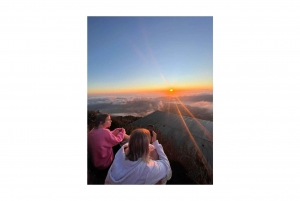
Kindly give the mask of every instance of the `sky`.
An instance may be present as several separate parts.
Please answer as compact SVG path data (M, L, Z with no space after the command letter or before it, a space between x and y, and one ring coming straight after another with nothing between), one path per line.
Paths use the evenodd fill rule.
M88 96L91 97L97 95L119 95L134 94L135 96L150 95L162 96L171 94L183 95L189 92L212 92L213 86L213 17L88 17L87 21L88 28L87 32L88 68Z

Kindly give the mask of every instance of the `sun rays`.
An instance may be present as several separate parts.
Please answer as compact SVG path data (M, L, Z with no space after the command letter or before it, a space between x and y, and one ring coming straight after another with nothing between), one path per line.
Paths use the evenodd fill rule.
M179 117L180 115L181 121L182 121L189 136L189 137L193 144L195 148L198 152L200 156L199 156L202 162L205 167L205 169L210 173L208 174L212 174L212 169L206 158L200 149L191 133L183 118L179 109L177 105L176 106L178 111Z
M195 140L189 128L184 119L180 110L180 109L176 103L175 104L177 111L177 112L180 117L186 131L194 147L195 147L196 153L197 154L204 165L209 174L212 174L212 168L210 164L208 162L205 156L202 152ZM207 140L213 143L213 139L212 135L195 117L189 110L182 102L179 98L178 96L169 96L168 99L169 99L168 104L168 112L170 112L170 108L171 100L176 100L178 101L180 106L192 117L197 124L196 125L200 128L198 129L202 130ZM171 91L172 87L171 89L170 87L169 92L172 93Z
M204 133L207 138L212 142L213 142L212 135L199 121L195 121L197 122L197 124ZM176 98L179 102L182 107L194 118L196 118L186 107L177 96Z

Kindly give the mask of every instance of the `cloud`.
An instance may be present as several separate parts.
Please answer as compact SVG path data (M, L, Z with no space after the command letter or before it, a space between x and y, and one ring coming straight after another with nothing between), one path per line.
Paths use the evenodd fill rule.
M113 105L125 104L127 101L127 99L122 97L106 97L102 98L92 97L94 98L89 98L88 101L88 105L101 104L115 104Z
M213 113L213 104L212 102L200 101L199 102L195 102L190 104L190 106L196 107L204 109L206 109L208 113Z
M163 110L161 109L165 106L164 105L162 101L159 101L158 104L158 110Z
M110 97L106 98L100 98L94 99L96 98L90 99L88 101L88 110L99 110L99 111L108 113L113 114L117 113L128 114L138 114L138 116L144 116L153 112L160 109L161 108L163 104L160 100L152 98L143 98L139 97L133 98L134 97L127 98L123 98L115 97L113 98Z
M213 108L213 94L199 94L191 96L184 96L178 97L181 102L180 102L175 99L171 100L166 97L151 98L141 97L112 97L108 97L88 98L88 110L98 110L102 112L108 113L112 115L120 115L124 116L127 115L140 116L144 116L149 114L157 110L163 111L167 111L169 103L174 104L179 104L183 103L193 114L196 114L201 117L204 115L209 116L209 118L212 118Z
M211 94L205 93L200 94L191 96L181 96L178 98L182 101L197 102L204 101L209 102L213 102L213 95Z
M203 108L212 109L213 107L213 103L211 102L204 101L200 101L198 102L194 102L189 105Z

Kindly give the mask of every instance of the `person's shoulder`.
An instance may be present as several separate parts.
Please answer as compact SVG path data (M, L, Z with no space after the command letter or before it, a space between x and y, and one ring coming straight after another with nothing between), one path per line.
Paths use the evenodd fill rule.
M100 128L99 130L98 128L96 132L99 133L104 134L102 133L106 134L110 134L112 132L108 129L106 129Z
M110 130L106 129L98 129L100 128L91 130L89 135L94 136L98 136L109 135L111 133Z
M109 129L102 129L102 132L112 133L111 132Z

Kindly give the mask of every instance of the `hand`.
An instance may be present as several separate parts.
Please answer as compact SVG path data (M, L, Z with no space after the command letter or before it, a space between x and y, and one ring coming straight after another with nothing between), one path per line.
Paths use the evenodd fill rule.
M157 140L156 137L157 139L157 135L153 130L152 132L153 136L152 137L152 143Z
M116 136L120 133L122 128L118 128L116 129L112 132L113 135Z
M130 137L130 136L125 133L124 136L123 141L129 141Z

